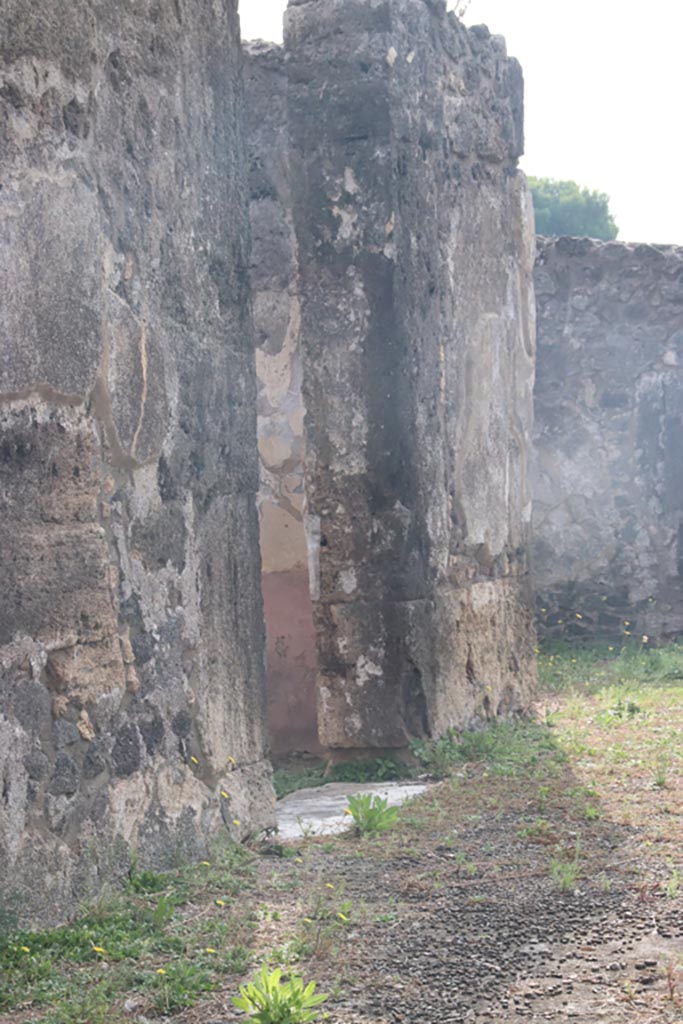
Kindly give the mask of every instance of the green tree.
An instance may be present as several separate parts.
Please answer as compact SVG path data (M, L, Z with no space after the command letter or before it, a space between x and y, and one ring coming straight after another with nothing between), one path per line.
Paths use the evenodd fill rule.
M617 237L618 228L609 209L609 198L606 194L579 187L574 181L557 181L552 179L530 177L529 182L533 197L537 231L538 235L588 237L612 241Z

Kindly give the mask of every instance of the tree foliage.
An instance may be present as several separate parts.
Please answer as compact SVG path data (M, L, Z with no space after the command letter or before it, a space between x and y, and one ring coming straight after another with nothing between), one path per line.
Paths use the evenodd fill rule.
M609 198L606 194L579 187L574 181L557 181L552 179L530 177L529 182L533 197L536 222L536 230L539 235L587 237L611 241L617 237L618 228L609 209Z

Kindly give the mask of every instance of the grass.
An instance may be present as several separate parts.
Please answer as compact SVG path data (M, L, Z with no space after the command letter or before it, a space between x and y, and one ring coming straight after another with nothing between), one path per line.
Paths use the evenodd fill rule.
M527 721L514 721L495 724L484 730L461 733L450 732L437 741L417 741L412 744L412 751L426 770L438 777L446 777L456 766L471 763L485 763L492 774L503 776L516 776L530 772L542 765L546 771L555 771L551 763L559 764L565 758L557 748L554 737L545 725Z
M171 873L133 872L126 893L88 908L67 926L44 931L9 930L0 934L0 1012L23 1006L48 1007L43 1024L92 1024L119 1019L122 1004L127 996L137 996L164 1012L186 1008L220 984L227 975L242 975L251 961L248 945L255 924L245 897L253 885L253 859L242 847L228 845L216 848L211 861Z
M563 697L561 709L546 711L548 724L555 728L564 751L582 766L594 760L596 769L611 777L621 774L637 774L639 787L645 784L663 792L679 783L683 765L683 732L680 725L683 712L683 649L679 644L655 650L636 644L618 649L555 647L543 651L539 659L540 682L546 692Z
M346 764L328 765L323 760L303 768L289 765L276 768L273 778L276 797L280 799L300 789L316 787L333 782L350 782L354 783L381 782L408 778L413 774L411 766L402 762L396 758L384 757L352 762Z
M544 644L539 653L539 682L542 690L560 693L574 692L580 694L595 693L604 689L618 689L618 694L622 699L636 692L646 692L651 688L663 688L680 689L683 684L683 646L676 644L654 649L648 644L634 641L620 646L604 644L574 644L551 642Z

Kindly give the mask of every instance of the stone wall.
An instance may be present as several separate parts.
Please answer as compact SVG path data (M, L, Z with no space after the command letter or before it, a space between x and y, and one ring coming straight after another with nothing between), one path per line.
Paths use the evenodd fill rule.
M5 900L18 895L22 911L48 920L66 913L74 900L127 870L134 847L142 864L167 864L181 857L205 856L208 841L223 833L235 838L270 819L272 798L263 740L263 639L255 494L258 484L255 432L256 395L250 304L246 169L241 118L242 87L236 0L123 4L2 0L0 55L0 573L0 876Z
M525 481L534 367L533 238L530 199L516 161L522 149L522 81L519 67L485 28L467 30L439 4L425 0L290 0L285 29L289 130L289 186L298 255L298 295L291 297L291 273L276 286L291 299L288 313L278 300L278 325L262 307L262 395L268 392L266 347L280 353L297 327L303 368L305 427L306 531L318 657L318 721L321 743L332 749L404 747L411 736L439 733L526 708L533 690L534 664L527 563L530 500ZM268 169L268 181L252 191L252 215L284 226L286 190ZM290 428L271 412L265 435L285 436L278 460L294 452ZM265 131L256 140L262 158L270 143L282 145L281 134ZM260 55L278 75L276 104L283 89L279 55ZM256 291L272 289L259 266ZM288 352L284 359L290 376L297 357ZM265 456L267 481L276 460ZM270 157L268 168L284 166L280 157Z
M538 356L534 482L534 567L541 624L554 631L661 637L683 633L683 465L679 447L683 431L683 249L669 246L632 245L564 238L539 241L536 280L538 311Z
M299 343L299 311L295 239L291 216L286 98L287 88L283 48L268 44L252 43L245 46L245 61L252 240L252 276L258 381L258 425L261 472L260 515L263 571L262 582L267 637L268 691L268 720L271 740L275 754L292 750L319 750L315 709L316 665L315 634L309 584L307 542L304 527L304 510L302 361Z

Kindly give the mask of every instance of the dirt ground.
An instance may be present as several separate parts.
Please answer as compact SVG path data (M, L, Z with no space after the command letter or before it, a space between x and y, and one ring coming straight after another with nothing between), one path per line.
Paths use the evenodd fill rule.
M171 1018L189 1024L231 1024L245 1018L230 1008L230 998L261 962L298 972L330 996L325 1005L331 1024L457 1024L468 1022L604 1021L608 1024L683 1024L683 686L670 668L645 681L597 669L591 661L583 683L580 664L568 669L558 688L545 692L536 709L536 724L498 730L493 741L453 764L450 777L402 809L398 825L380 835L306 839L282 847L274 837L257 847L254 872L232 899L251 909L250 970L226 974L220 988ZM160 1018L142 991L117 1002L109 1019L139 1022ZM215 899L196 897L182 912L190 917L214 912ZM41 1014L19 1009L0 1017L2 1024L23 1024Z
M683 691L669 665L656 679L587 667L585 684L577 660L569 658L560 674L564 692L546 692L536 708L538 726L515 738L506 737L484 760L459 766L451 778L404 810L399 827L377 838L303 841L297 860L261 856L259 889L265 906L257 940L272 962L292 966L332 995L327 1009L334 1024L454 1024L468 1021L487 1022L596 1021L647 1024L683 1022ZM211 1010L187 1018L198 1022L239 1020L218 999ZM553 678L554 659L546 663L546 677Z
M567 771L554 781L552 798L545 797L542 817L536 799L514 782L481 777L469 770L414 807L400 841L385 838L378 845L359 842L309 843L301 866L282 860L262 869L261 891L272 918L262 937L263 945L282 949L282 961L294 958L305 977L315 977L323 990L337 992L328 1009L333 1022L455 1024L462 1021L544 1021L683 1022L683 898L671 883L644 868L641 830L611 821L606 812L589 826L577 813L575 797L561 795L576 788L576 779ZM320 911L320 903L327 908L314 955L308 959L287 945L296 918ZM565 890L551 875L550 852L562 848L567 865L573 863L579 841L579 877ZM336 926L334 907L345 905L349 924ZM196 1020L238 1020L220 1015L197 1015ZM280 917L281 929L273 927L272 914ZM336 889L322 891L328 880Z

